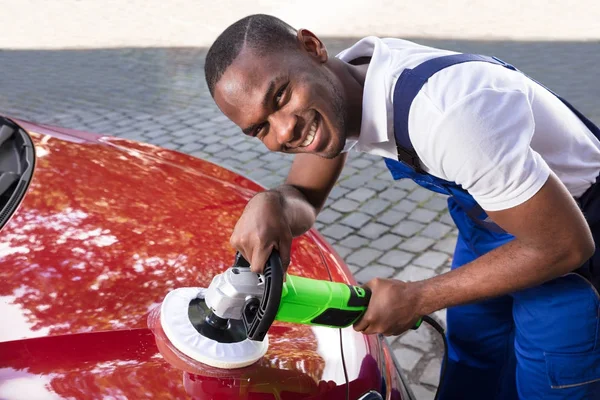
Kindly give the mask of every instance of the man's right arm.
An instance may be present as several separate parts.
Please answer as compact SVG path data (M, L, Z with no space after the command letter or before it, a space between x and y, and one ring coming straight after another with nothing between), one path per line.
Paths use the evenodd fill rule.
M337 180L344 165L347 155L343 153L334 159L326 159L315 155L305 154L296 155L284 184L278 187L258 194L249 201L231 236L231 244L251 263L253 272L261 272L273 249L278 249L285 269L288 265L290 260L290 249L292 239L306 232L312 227L330 192Z

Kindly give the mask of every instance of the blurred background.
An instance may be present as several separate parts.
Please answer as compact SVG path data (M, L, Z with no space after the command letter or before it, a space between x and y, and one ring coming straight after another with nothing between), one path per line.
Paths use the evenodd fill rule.
M259 142L247 138L216 109L204 82L203 65L207 48L221 31L238 19L255 12L276 15L297 28L308 28L322 38L332 55L368 35L398 37L431 46L497 56L509 62L571 101L594 121L600 124L600 3L594 0L520 1L426 0L415 2L347 0L343 1L322 1L162 0L4 0L0 1L0 113L37 122L102 133L153 143L212 161L243 174L270 188L284 180L292 157L269 153ZM393 182L380 158L352 153L350 161L316 225L348 263L360 283L377 276L407 280L421 280L447 271L457 234L445 208L445 199L418 188L410 182ZM418 399L432 399L438 378L442 351L441 343L434 332L425 327L390 340ZM442 310L434 316L443 323L446 315Z

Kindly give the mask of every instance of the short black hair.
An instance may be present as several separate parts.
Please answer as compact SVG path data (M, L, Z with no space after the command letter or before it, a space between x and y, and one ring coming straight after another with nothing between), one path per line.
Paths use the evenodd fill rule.
M205 61L205 76L210 93L214 98L214 88L225 72L239 54L244 46L256 51L260 55L285 49L297 44L296 30L288 24L276 17L263 14L254 14L246 17L234 23L221 33L209 49Z

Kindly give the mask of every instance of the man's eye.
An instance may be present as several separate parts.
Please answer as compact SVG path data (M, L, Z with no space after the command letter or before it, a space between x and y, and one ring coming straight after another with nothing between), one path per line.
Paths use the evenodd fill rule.
M275 97L275 103L278 105L280 102L284 94L285 90L287 87L287 85L285 85L281 87L281 88L277 93Z
M255 130L253 135L254 137L258 137L259 136L261 132L264 128L266 124L264 123L262 124L260 124Z

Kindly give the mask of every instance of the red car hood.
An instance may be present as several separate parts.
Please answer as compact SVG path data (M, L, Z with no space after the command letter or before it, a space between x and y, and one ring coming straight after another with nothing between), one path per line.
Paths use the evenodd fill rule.
M46 393L48 398L64 397L89 398L95 397L154 398L167 395L174 397L206 393L205 385L215 388L224 385L250 393L253 384L267 392L276 389L283 400L326 392L338 399L331 390L345 382L340 353L339 330L319 330L311 327L276 323L269 332L271 340L268 353L255 368L236 372L235 382L246 382L244 390L216 378L199 381L192 368L186 372L176 359L166 360L157 350L154 337L147 327L147 317L171 289L184 286L208 286L213 276L231 265L235 253L229 245L230 234L247 201L260 187L254 183L216 165L179 153L136 142L19 122L30 133L36 148L35 170L29 189L18 210L0 232L0 313L4 321L0 330L0 398L10 398L22 388ZM294 241L290 273L320 279L349 280L346 268L317 233L311 232Z

